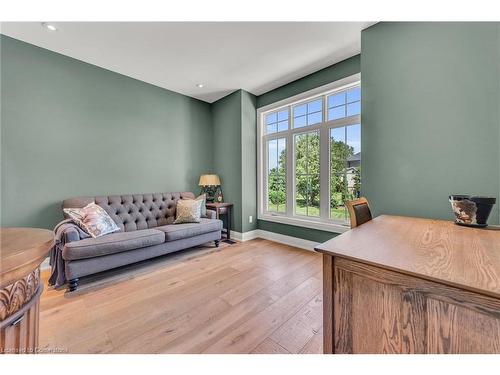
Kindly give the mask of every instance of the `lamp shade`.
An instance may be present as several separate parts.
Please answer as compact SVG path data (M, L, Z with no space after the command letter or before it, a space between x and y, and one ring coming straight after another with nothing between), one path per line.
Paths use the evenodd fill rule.
M206 175L201 175L199 181L199 186L220 186L220 180L218 175L214 174L204 174Z

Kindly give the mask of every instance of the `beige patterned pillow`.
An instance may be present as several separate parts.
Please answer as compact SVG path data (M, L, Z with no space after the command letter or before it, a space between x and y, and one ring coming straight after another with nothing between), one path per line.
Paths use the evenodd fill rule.
M188 223L199 223L201 215L201 207L203 203L203 200L183 199L177 200L176 211L176 219L173 224Z
M113 220L102 207L94 203L91 203L83 208L74 208L64 209L64 211L77 225L94 238L96 238L106 234L112 233L120 230L119 228Z

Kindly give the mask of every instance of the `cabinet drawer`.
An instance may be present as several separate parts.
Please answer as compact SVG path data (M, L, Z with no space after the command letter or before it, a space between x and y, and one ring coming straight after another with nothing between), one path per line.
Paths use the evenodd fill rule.
M219 214L222 215L227 213L228 212L228 208L226 207L223 207L219 208Z

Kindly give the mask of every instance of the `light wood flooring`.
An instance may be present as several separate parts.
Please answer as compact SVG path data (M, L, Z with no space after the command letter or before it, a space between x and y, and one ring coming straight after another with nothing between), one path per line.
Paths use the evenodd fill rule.
M48 270L42 273L46 288L41 298L40 325L40 347L47 350L75 353L322 353L322 303L321 256L313 252L294 248L262 239L231 245L224 244L220 249L205 247L177 253L88 280L82 279L80 289L73 293L47 288Z

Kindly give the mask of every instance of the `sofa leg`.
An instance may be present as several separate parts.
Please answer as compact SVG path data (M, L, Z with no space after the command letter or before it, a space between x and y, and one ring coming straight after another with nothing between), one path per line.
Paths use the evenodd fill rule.
M218 247L219 247L220 241L221 240L215 240L214 243L215 241L215 246Z
M77 278L69 280L69 292L72 292L77 290L78 284L79 279Z

